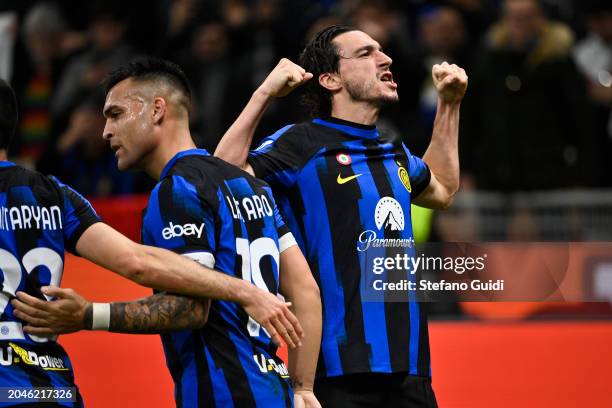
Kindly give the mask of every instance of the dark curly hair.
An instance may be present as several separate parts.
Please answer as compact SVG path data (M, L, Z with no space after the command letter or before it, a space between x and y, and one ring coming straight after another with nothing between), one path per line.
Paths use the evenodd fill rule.
M338 50L332 41L339 35L348 32L357 30L355 28L343 25L335 25L326 28L318 32L306 46L300 55L299 62L302 67L308 72L313 73L313 79L305 84L302 98L302 102L312 116L329 116L331 113L331 93L320 85L317 78L323 73L334 72L338 72L339 58Z
M123 80L130 78L136 81L150 81L161 80L167 83L182 93L184 97L184 103L185 107L189 112L191 101L191 88L188 80L184 72L178 65L173 62L153 57L145 57L133 61L111 72L104 82L106 94L116 85Z

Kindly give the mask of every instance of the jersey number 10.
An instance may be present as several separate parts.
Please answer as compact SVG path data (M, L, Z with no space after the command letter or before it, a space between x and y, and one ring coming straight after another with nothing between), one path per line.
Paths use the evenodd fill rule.
M279 261L279 250L277 244L273 239L266 237L261 237L250 243L246 238L236 238L236 251L242 258L242 279L248 282L252 282L258 287L270 293L270 291L265 282L262 275L260 264L261 259L265 256L272 256L278 269ZM247 327L249 334L253 337L258 337L260 334L261 325L249 316ZM268 335L264 328L264 332Z

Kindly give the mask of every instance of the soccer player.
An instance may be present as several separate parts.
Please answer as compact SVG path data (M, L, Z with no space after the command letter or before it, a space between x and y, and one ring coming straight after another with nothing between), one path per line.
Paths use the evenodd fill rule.
M64 350L52 338L27 334L23 330L19 311L15 310L9 302L19 290L36 298L50 299L51 295L42 288L48 285L59 285L62 277L65 249L112 270L142 285L175 292L239 302L257 321L265 322L266 328L274 320L285 319L292 322L291 329L301 331L299 324L285 304L274 296L241 279L236 279L201 266L191 260L165 250L136 244L102 222L88 202L76 192L56 179L23 168L7 160L7 152L17 123L17 107L13 91L7 83L0 79L0 270L2 285L0 296L0 387L75 387L71 363ZM79 318L91 321L94 316L92 307L83 311ZM81 406L81 396L76 392L76 402L66 406ZM205 315L194 315L193 319L205 324ZM276 329L284 332L285 328L280 323ZM295 337L287 342L298 341Z
M271 97L262 88L255 92L235 129L221 140L215 155L239 166L270 184L285 219L307 259L320 288L323 307L323 330L315 393L322 405L332 407L436 407L436 401L431 384L430 357L426 314L421 305L411 297L399 302L384 301L389 294L376 295L368 285L373 279L373 257L389 260L400 254L413 255L410 203L432 208L447 208L459 186L458 139L459 107L467 86L467 77L463 69L446 63L432 67L432 76L439 95L432 140L423 158L414 157L402 142L387 142L376 126L381 107L399 99L391 68L392 61L369 35L349 27L333 26L319 32L302 52L299 67L285 59L279 63L295 86L305 82L305 96L316 118L309 122L286 126L264 140L257 149L248 154L254 129ZM382 277L415 279L405 270L387 270Z
M195 148L190 134L188 116L190 101L189 85L180 68L169 62L150 59L130 64L127 68L118 71L109 79L104 114L107 119L104 136L115 152L120 170L140 168L159 181L152 193L143 219L142 242L178 252L225 273L245 280L272 294L282 293L292 304L306 334L298 347L289 350L289 370L276 355L276 347L271 338L277 336L274 328L265 330L237 304L223 300L213 300L208 309L196 299L161 293L134 302L109 304L110 316L106 329L126 333L161 333L168 366L174 381L177 407L193 407L291 407L295 396L296 405L319 407L311 389L320 345L321 311L319 291L307 263L279 214L269 187L238 168ZM84 309L88 302L75 293L53 288L49 293L61 297L61 301L44 303L27 296L20 296L23 303L15 305L47 308L46 319L25 318L35 326L23 329L32 333L45 333L83 329L85 324L71 311ZM196 317L207 313L209 319L204 327ZM295 333L290 333L291 344L300 342ZM288 324L284 330L293 330Z

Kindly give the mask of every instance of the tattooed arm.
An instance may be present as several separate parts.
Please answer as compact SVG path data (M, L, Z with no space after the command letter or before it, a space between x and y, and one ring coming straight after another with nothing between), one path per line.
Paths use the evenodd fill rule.
M149 297L135 301L127 302L114 302L110 304L110 315L109 332L142 334L161 333L177 330L200 328L207 322L210 300L203 300L185 297L161 292ZM93 306L89 305L87 315L93 316Z
M201 328L206 322L211 301L207 299L195 299L161 292L149 297L129 302L118 302L107 304L92 304L73 290L53 287L45 288L45 295L58 298L52 302L46 302L22 292L17 293L18 300L12 300L15 316L27 322L24 331L30 334L39 335L64 334L86 329L86 330L99 329L122 333L146 334L163 333L176 330ZM105 326L100 326L100 317L93 314L96 306L106 308L107 313Z

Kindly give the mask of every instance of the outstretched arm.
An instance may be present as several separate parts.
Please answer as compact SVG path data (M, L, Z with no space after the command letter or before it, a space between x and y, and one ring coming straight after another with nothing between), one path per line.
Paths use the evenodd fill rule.
M287 59L283 58L254 93L240 115L223 136L216 149L214 155L253 174L253 169L247 162L247 158L255 130L263 115L273 98L285 96L295 88L312 78L312 74L307 72L301 67Z
M71 289L49 287L43 289L44 294L57 298L57 300L46 302L22 292L17 293L18 299L12 301L15 316L27 322L24 331L29 334L40 335L65 334L83 330L107 330L120 333L149 334L162 333L176 330L200 328L206 323L211 300L203 300L179 296L162 292L149 297L129 302L115 302L108 304L93 304Z
M272 335L278 333L283 334L290 330L300 336L303 332L298 320L285 303L266 291L260 289L250 283L210 269L187 257L178 255L168 250L136 244L104 223L96 223L88 228L80 237L76 247L78 253L93 262L111 270L141 285L172 293L179 293L190 296L231 301L240 304L250 316L263 326ZM288 337L283 339L292 347L295 343L295 338ZM276 336L275 341L280 341Z
M294 310L303 325L305 333L300 347L289 350L289 372L294 385L295 396L304 402L304 406L316 408L320 406L313 393L314 379L321 341L322 319L322 310L319 289L314 279L307 263L298 246L294 245L282 252L280 258L280 291L293 305Z
M414 200L415 204L425 207L439 209L448 208L452 202L454 195L459 190L459 168L458 145L459 121L460 104L467 88L468 80L466 73L462 68L445 62L432 68L432 77L438 93L438 102L431 142L423 157L431 172L431 178L429 186Z

